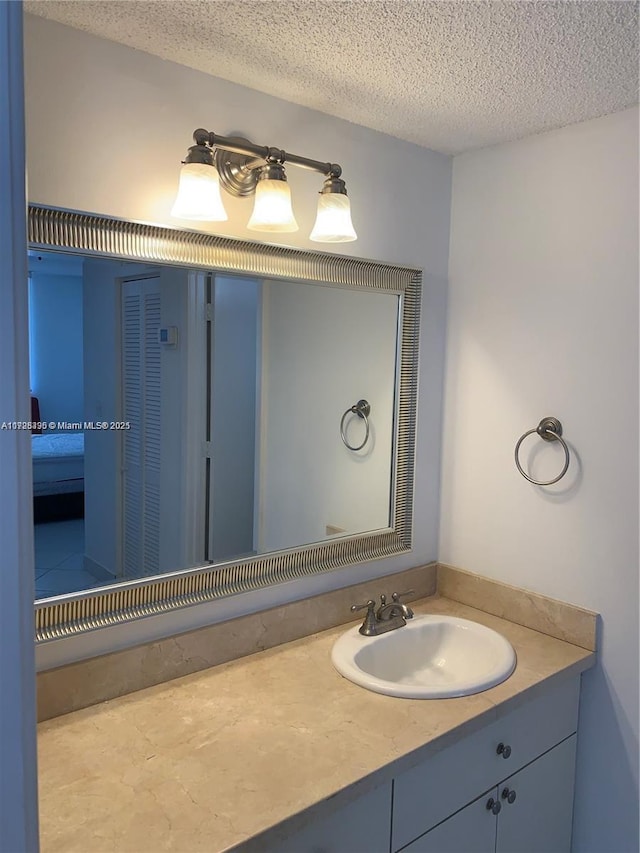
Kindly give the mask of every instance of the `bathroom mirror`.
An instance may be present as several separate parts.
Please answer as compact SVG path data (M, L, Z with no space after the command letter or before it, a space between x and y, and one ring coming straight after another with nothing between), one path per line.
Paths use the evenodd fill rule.
M34 206L29 210L29 283L36 565L36 636L43 641L410 549L420 273L416 270L313 252L306 252Z

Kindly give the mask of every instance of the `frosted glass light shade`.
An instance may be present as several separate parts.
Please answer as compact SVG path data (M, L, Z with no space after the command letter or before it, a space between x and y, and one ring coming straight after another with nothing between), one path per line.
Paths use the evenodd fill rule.
M248 230L271 232L293 232L298 230L298 225L293 214L290 188L285 180L263 179L257 182L253 212L247 226Z
M178 193L171 212L172 216L177 218L201 221L226 221L228 217L221 198L218 172L214 166L201 163L187 163L182 166L180 174Z
M332 243L353 241L358 239L351 220L350 200L345 193L321 193L319 197L316 222L310 236L311 241Z

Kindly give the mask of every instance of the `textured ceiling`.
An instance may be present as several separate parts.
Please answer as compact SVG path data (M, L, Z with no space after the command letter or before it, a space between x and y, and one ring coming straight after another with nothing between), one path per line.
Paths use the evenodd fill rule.
M429 2L379 2L364 0L307 2L199 0L152 2L129 0L27 0L25 10L182 64L439 151L453 153L512 139L620 110L638 102L638 4L634 1L540 2L536 0Z

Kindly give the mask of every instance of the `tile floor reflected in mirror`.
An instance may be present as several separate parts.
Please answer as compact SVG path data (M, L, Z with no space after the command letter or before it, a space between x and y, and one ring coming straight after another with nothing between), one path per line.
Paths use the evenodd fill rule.
M61 521L34 524L36 599L45 598L91 588L111 582L103 578L98 578L85 568L84 543L84 519L72 519Z

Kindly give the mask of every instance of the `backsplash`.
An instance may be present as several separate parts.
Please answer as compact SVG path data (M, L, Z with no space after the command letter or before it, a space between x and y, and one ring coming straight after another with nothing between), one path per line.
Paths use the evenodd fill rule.
M41 672L37 676L38 721L42 721L192 673L342 624L355 621L349 606L396 591L415 590L405 601L424 598L435 594L437 583L437 563L432 563L233 619L150 643Z
M405 600L417 600L436 595L465 604L591 651L596 651L598 615L594 612L496 581L444 564L432 563L233 619L193 631L38 673L37 677L38 699L38 720L42 721L205 669L355 620L349 606L396 591L414 590Z

